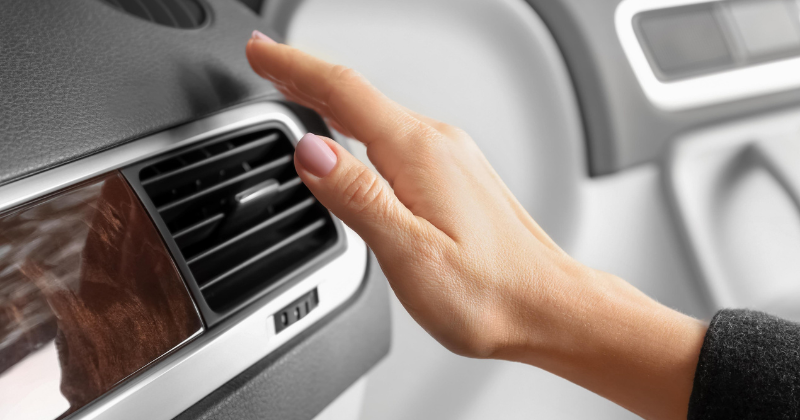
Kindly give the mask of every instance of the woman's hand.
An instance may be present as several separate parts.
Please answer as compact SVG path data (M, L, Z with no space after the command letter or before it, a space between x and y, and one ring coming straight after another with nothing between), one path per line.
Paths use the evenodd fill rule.
M256 33L247 46L247 55L255 72L272 82L289 99L318 111L333 128L366 144L368 156L386 182L332 140L308 134L298 144L295 159L298 174L317 198L365 240L374 252L395 293L412 317L442 344L455 353L471 357L504 359L524 362L549 370L649 418L685 418L696 363L705 330L701 323L662 306L618 278L585 267L568 256L542 230L508 190L471 138L459 129L409 111L383 95L355 71L320 60Z

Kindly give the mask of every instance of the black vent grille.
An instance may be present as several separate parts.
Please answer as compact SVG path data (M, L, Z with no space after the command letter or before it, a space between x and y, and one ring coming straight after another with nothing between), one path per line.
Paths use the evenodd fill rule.
M125 171L137 190L144 193L143 201L161 219L156 221L182 257L181 264L196 287L196 291L215 314L212 318L226 314L277 285L337 243L337 228L326 209L318 203L296 174L293 162L293 145L283 132L273 127L226 136L136 166Z
M206 13L204 9L197 0L102 0L119 9L145 20L170 27L188 29L200 27L206 21Z

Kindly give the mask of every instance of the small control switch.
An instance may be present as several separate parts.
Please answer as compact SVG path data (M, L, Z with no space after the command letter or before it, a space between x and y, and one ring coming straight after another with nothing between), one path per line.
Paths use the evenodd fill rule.
M275 329L276 333L279 333L296 322L303 318L315 308L318 306L319 300L317 290L315 289L298 299L275 314L274 318L275 322Z

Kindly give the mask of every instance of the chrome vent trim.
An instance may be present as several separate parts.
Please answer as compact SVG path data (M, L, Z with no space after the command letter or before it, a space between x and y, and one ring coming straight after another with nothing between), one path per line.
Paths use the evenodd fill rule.
M288 130L278 123L258 124L218 136L128 167L123 172L156 223L197 301L206 323L211 326L264 295L297 278L298 274L338 254L343 246L341 229L328 212L313 196L298 177L293 164L294 140Z
M294 145L305 132L302 124L288 108L277 103L256 103L225 111L215 115L142 138L55 168L0 186L0 212L12 208L101 174L165 153L231 132L260 124L274 124L285 129Z

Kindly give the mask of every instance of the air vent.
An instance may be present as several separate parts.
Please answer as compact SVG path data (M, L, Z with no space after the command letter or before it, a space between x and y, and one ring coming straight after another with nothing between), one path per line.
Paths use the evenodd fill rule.
M314 262L317 257L337 244L337 227L327 210L317 201L297 176L293 162L293 144L279 128L263 128L226 136L135 166L124 171L145 202L171 245L182 257L180 264L215 317L224 315L283 283L292 274Z
M200 27L206 20L206 13L204 9L197 0L102 0L105 2L119 9L145 20L170 27L188 29Z
M257 14L260 15L263 7L264 0L239 0L241 3Z

